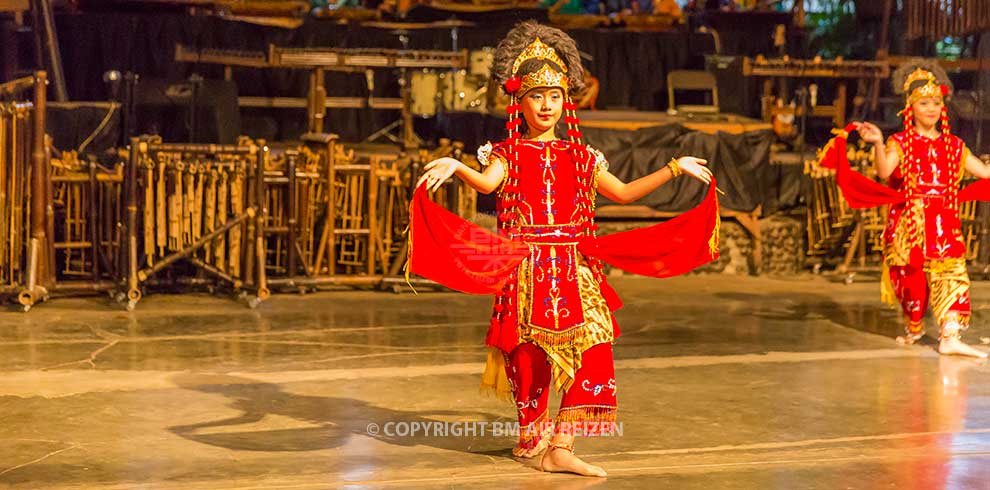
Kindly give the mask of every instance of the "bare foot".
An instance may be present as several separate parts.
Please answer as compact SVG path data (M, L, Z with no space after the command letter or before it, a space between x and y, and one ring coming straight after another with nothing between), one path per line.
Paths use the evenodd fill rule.
M607 476L603 468L589 464L577 457L570 451L560 448L551 447L543 456L541 460L541 469L546 472L564 472L573 473L584 476L603 477Z
M988 357L988 353L972 347L966 344L958 337L945 337L940 342L938 348L938 352L943 355L957 355L973 357L982 359L986 359Z
M534 448L527 449L517 446L512 449L512 453L515 457L522 458L532 458L542 453L549 444L550 440L548 437L544 437Z

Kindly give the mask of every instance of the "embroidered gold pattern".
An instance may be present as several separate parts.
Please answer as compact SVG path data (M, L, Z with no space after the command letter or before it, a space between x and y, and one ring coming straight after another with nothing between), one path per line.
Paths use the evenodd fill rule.
M578 265L578 280L584 318L584 323L562 331L557 331L541 328L524 321L530 314L532 290L532 279L529 274L530 269L525 262L521 265L517 288L518 292L520 342L533 342L546 352L551 363L553 377L556 390L561 391L568 389L573 382L575 374L581 365L582 353L593 345L614 342L611 314L590 268L584 262Z
M521 65L526 61L531 59L548 60L556 64L566 73L567 71L567 66L552 47L544 43L537 37L533 42L526 47L514 61L512 68L512 75L517 74Z
M930 275L930 301L933 313L939 325L943 325L954 315L958 317L959 313L950 310L961 298L968 294L970 282L966 268L965 258L951 258L949 259L934 259L926 261L925 269Z
M935 75L931 72L923 69L919 67L907 77L903 86L903 90L906 94L910 89L911 84L920 80L926 81L925 84L910 92L907 98L907 105L909 106L923 98L933 97L942 98L943 96L941 86L937 82Z
M566 93L569 88L568 79L566 75L553 69L548 64L544 64L538 71L530 73L522 77L520 88L518 94L524 94L533 88L542 87L557 87L563 89Z

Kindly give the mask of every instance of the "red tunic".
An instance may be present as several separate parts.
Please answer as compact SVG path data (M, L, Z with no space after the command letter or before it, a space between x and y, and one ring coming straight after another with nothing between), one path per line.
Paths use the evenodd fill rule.
M598 170L605 165L603 156L585 146L563 141L543 142L521 141L511 151L505 142L492 147L489 163L506 165L506 176L498 196L498 226L511 240L526 243L529 253L516 277L509 281L496 298L492 322L487 338L487 344L509 353L520 341L519 325L530 327L542 348L574 337L585 324L582 298L577 277L579 264L587 264L594 276L599 290L604 292L612 311L622 304L606 283L600 262L583 256L577 251L581 240L592 236L596 179ZM519 282L519 272L524 282Z
M934 139L923 136L914 131L904 131L890 136L887 148L896 150L900 157L900 163L888 181L889 187L902 193L907 200L890 205L884 236L888 261L892 265L901 265L908 262L913 249L919 249L925 259L963 258L966 252L959 215L959 185L963 176L968 151L961 139L953 135L943 135Z
M505 176L497 196L498 234L491 233L460 218L430 201L423 187L417 189L410 207L410 250L407 270L463 292L495 294L493 313L485 344L506 354L522 343L532 342L547 353L559 388L566 389L580 366L582 353L596 344L610 342L619 334L611 313L622 304L606 281L602 268L603 261L629 272L656 277L668 277L687 272L718 257L718 204L713 181L702 204L668 221L648 227L601 237L595 236L594 207L598 173L608 165L601 153L584 145L564 141L542 142L520 141L486 145L478 150L481 164L504 164ZM489 354L489 367L502 358Z

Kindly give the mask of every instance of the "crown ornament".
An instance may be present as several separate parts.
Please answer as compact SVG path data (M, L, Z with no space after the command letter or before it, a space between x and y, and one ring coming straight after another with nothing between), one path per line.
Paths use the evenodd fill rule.
M910 105L919 100L924 98L935 97L943 97L948 95L948 87L937 83L936 77L932 72L917 67L906 79L903 86L903 90L907 95L907 104ZM925 81L925 84L909 92L910 86L918 81Z
M560 67L564 74L567 72L567 66L552 47L544 43L538 38L528 45L517 57L514 62L512 68L512 75L518 74L520 66L525 62L531 59L548 60L554 63Z
M519 93L525 93L534 88L541 87L558 87L562 89L566 92L568 91L568 80L565 74L557 71L548 64L544 64L538 71L530 73L522 77L519 89Z

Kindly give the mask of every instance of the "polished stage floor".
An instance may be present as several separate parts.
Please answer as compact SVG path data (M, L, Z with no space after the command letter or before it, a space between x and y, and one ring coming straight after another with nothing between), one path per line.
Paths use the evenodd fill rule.
M635 489L990 489L990 366L965 359L940 358L928 347L898 347L894 342L898 315L878 304L878 283L834 284L812 275L792 280L702 275L666 280L620 277L613 282L627 304L617 315L624 332L616 347L620 436L578 440L578 455L609 470L607 480L541 473L511 456L512 436L470 432L513 421L513 405L478 395L489 298L447 293L406 294L349 292L274 297L254 312L230 300L202 296L151 296L133 314L110 309L103 298L65 299L23 313L0 312L0 489L322 489L326 488ZM990 337L990 282L974 284L974 325L967 338ZM402 436L414 427L447 427L448 435Z

